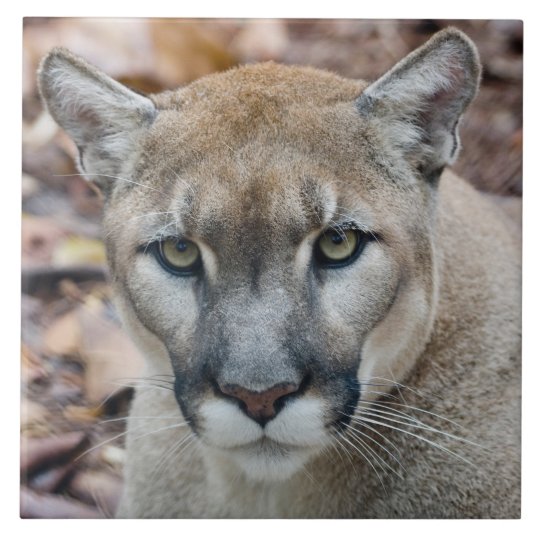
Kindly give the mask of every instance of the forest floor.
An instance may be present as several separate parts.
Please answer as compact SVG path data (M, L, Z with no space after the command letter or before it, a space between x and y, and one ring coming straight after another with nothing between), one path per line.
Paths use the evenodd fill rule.
M398 21L316 20L296 21L214 20L203 21L75 19L26 19L24 25L22 215L21 517L113 517L122 487L123 442L130 400L143 364L139 354L123 331L112 302L100 229L101 197L78 175L73 163L74 145L42 109L36 86L35 73L40 59L53 46L61 45L70 48L125 84L144 92L154 92L186 84L197 77L246 62L273 60L290 64L308 64L354 78L375 79L434 32L451 24L465 31L478 46L483 64L483 81L479 95L469 109L461 125L462 153L453 169L480 189L500 195L522 197L522 24L518 21Z

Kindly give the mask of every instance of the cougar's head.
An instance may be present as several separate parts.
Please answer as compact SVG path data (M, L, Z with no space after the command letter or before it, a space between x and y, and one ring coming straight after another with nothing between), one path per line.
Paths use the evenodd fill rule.
M52 115L77 143L81 173L101 186L105 194L104 227L112 278L126 322L155 374L172 370L178 406L210 456L216 453L237 464L248 476L257 479L282 479L292 475L312 455L339 440L360 400L370 401L409 371L429 338L436 298L433 232L438 178L444 166L452 161L459 147L456 126L463 111L477 90L479 66L474 47L462 33L452 29L439 33L373 84L342 79L326 72L268 64L253 65L206 77L176 91L145 97L131 91L63 49L53 50L40 68L40 89Z

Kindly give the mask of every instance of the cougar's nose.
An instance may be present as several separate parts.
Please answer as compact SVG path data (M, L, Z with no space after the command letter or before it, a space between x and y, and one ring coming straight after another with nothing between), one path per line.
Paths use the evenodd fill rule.
M299 385L287 382L277 384L266 390L259 392L255 392L238 385L232 384L219 385L221 391L226 395L235 398L239 403L242 410L251 418L263 426L269 421L276 416L283 404L283 398L298 393Z

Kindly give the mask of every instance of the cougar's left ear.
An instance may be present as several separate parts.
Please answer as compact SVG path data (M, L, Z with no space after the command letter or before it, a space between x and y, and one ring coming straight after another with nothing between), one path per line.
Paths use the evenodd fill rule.
M425 44L408 55L378 80L368 86L358 98L356 104L360 113L375 123L375 127L394 148L403 153L427 179L437 179L444 166L453 162L459 150L458 123L462 114L477 92L481 69L476 47L466 35L454 28L448 28L436 34Z
M79 150L79 170L87 179L95 181L104 188L112 181L110 178L121 174L137 153L139 139L144 130L151 124L156 114L156 110L152 101L146 97L138 94L112 79L66 49L55 48L42 60L38 73L38 82L41 95L50 113L57 122L73 139Z

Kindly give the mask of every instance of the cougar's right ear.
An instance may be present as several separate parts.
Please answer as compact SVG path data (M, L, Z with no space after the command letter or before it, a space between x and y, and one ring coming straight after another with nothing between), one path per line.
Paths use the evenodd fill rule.
M124 167L132 161L137 152L139 138L156 116L156 108L150 99L134 92L106 75L80 58L63 48L55 48L42 60L38 73L39 90L50 113L56 121L73 139L79 150L78 164L80 171L88 180L92 180L104 187L111 182L108 178L122 174Z
M436 179L442 168L455 160L459 150L458 124L462 114L477 92L481 69L476 47L465 34L454 28L448 28L437 33L425 44L408 55L379 79L367 87L356 101L357 110L375 126L378 131L403 155L428 179Z

